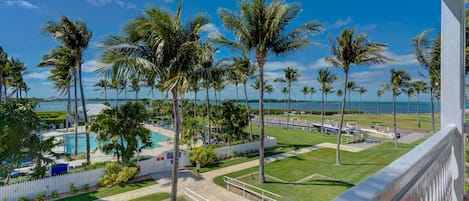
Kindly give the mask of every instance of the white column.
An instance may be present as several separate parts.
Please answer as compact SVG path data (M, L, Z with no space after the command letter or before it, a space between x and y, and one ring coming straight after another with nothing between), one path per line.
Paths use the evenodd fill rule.
M464 186L464 139L463 135L464 123L464 111L465 109L464 96L465 57L465 9L464 0L442 0L441 3L441 128L451 125L456 126L459 134L453 145L458 166L458 178L454 184L456 193L458 200L463 200Z

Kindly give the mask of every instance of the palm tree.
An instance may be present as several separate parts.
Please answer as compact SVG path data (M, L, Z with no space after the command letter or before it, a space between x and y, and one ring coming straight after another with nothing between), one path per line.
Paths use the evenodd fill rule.
M350 113L351 110L351 93L355 91L359 88L357 84L355 83L357 82L351 81L347 83L347 87L346 87L349 92L348 97L348 109Z
M131 74L129 78L130 82L130 86L131 88L135 93L135 98L137 101L138 97L138 94L140 90L140 80L138 76L134 73L132 74Z
M338 111L340 111L340 99L343 95L343 91L340 89L339 88L336 92L336 95L338 99L337 104L338 102Z
M306 95L309 94L309 87L305 86L304 86L301 91L301 94L302 92L304 96L304 100L302 101L304 101L304 105L306 106ZM305 109L306 111L307 107L305 107Z
M430 87L429 85L431 103L432 117L432 132L435 133L435 119L434 112L435 114L434 104L434 100L438 90L441 85L440 80L441 75L440 74L440 34L431 42L427 35L430 30L425 30L414 38L413 39L414 53L419 63L422 67L423 71L418 71L421 75L430 80Z
M418 128L422 127L421 126L420 119L419 107L420 97L420 93L427 93L429 87L428 87L426 82L424 81L416 81L412 84L415 91L417 98L417 110Z
M365 34L360 34L355 37L355 29L344 29L337 38L335 43L330 37L332 56L326 58L325 60L335 66L344 70L344 88L343 86L344 96L342 102L341 114L336 153L336 164L340 166L340 155L341 133L343 123L345 104L345 99L347 92L348 75L351 67L355 65L384 64L390 59L383 55L386 45L383 44L370 42Z
M4 81L7 69L8 60L8 56L6 52L5 52L1 46L0 47L0 102L2 102L3 93L2 92L4 85Z
M108 80L106 79L101 79L94 85L103 89L104 97L105 95L104 102L107 102L107 90L110 86L110 84Z
M288 104L287 113L287 124L286 128L288 132L290 109L290 107L291 87L292 83L298 81L299 74L298 73L298 69L287 67L288 68L284 70L284 74L285 78L278 78L274 80L274 82L279 83L287 83L288 91L288 99L287 106Z
M394 130L395 146L397 149L397 133L396 114L396 99L406 88L410 86L411 77L409 73L403 70L399 70L391 69L391 81L389 86L392 92L393 98L393 124Z
M321 85L322 103L321 123L321 134L323 137L324 133L324 126L325 108L325 96L332 90L331 86L334 81L338 80L338 76L335 74L331 72L329 68L324 68L319 70L318 77L316 78L317 80Z
M381 113L380 112L380 100L381 98L384 94L384 90L380 89L382 90L378 90L377 93L377 99L378 97L377 106L377 114Z
M281 91L281 92L284 96L283 102L284 106L287 101L286 98L287 100L287 95L289 92L288 87L283 87Z
M408 101L407 108L407 113L410 113L410 99L417 94L416 93L416 92L412 85L408 85L410 86L406 89L402 91L405 92L407 96L408 100L407 103Z
M245 102L247 109L247 114L250 128L250 132L249 136L252 141L253 137L253 132L251 118L250 110L250 106L248 102L247 89L247 83L248 79L253 73L254 69L251 65L251 63L248 56L247 55L247 51L245 50L241 50L243 51L243 55L239 57L234 57L232 60L232 66L234 70L239 72L240 80L243 84L244 94L245 98Z
M193 92L194 90L194 98L193 102L194 106L193 111L194 109L194 119L197 115L197 95L200 88L200 79L196 76L191 76L190 83L190 88Z
M46 24L44 31L52 37L56 39L63 44L63 46L68 48L74 53L75 57L75 63L77 70L80 89L81 99L83 110L85 123L86 143L86 160L87 164L90 164L90 139L88 129L88 117L86 111L85 97L83 89L82 78L82 67L81 69L83 52L87 47L90 40L92 36L92 31L87 28L85 23L81 21L70 21L67 17L63 16L59 19L59 22L55 22L51 21Z
M311 103L311 111L313 108L313 96L316 92L316 89L314 87L310 87L309 90L310 97Z
M297 28L287 28L294 18L300 13L301 9L298 4L287 4L282 1L275 0L267 6L265 0L254 0L250 2L246 0L240 3L241 12L237 13L227 9L219 9L219 13L227 29L232 31L240 43L234 42L223 36L218 36L218 43L233 47L250 51L255 49L257 64L259 68L260 89L259 90L260 139L259 160L259 183L265 183L264 166L264 98L264 66L270 53L281 55L298 50L311 44L307 36L321 32L321 25L314 21L301 25Z
M362 94L366 93L368 91L365 87L361 86L363 87L359 87L356 91L357 91L358 94L359 92L359 101L360 99L359 106L359 114L361 111L361 106L362 98Z
M144 86L149 87L150 89L149 93L151 93L152 97L152 102L155 98L154 92L156 80L157 78L157 74L150 71L147 73L143 73L147 76L146 77L144 80Z
M175 126L174 127L174 156L179 156L179 139L180 131L179 100L180 96L189 90L189 79L195 72L200 65L202 57L204 57L202 45L200 41L201 26L202 27L210 22L205 15L200 14L190 19L185 23L181 23L181 11L182 1L180 1L175 16L164 10L156 8L150 8L143 13L145 14L130 22L124 30L128 39L120 40L120 37L109 37L104 43L104 47L109 47L108 49L120 52L125 55L123 63L130 62L134 62L138 63L137 67L153 69L151 70L160 75L161 89L172 93L172 97L173 113ZM171 200L175 201L177 195L178 167L179 157L174 157L172 174Z
M272 85L270 84L266 84L265 87L265 92L268 93L269 97L269 116L271 113L272 108L271 104L272 98L271 100L271 95L274 91L274 89Z
M229 73L227 78L228 82L234 85L235 85L236 91L236 102L238 105L239 97L239 93L238 86L241 81L241 77L244 76L245 76L243 72L238 69L236 69Z

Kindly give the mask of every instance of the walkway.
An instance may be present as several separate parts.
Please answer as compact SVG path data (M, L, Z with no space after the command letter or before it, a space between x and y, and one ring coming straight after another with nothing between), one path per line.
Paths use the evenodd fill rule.
M178 195L183 195L185 186L197 193L210 200L215 200L234 201L243 200L241 196L228 191L224 188L217 185L213 182L213 178L233 172L257 166L260 164L258 160L251 161L219 169L203 173L198 175L186 170L186 171L179 171L178 188ZM131 191L115 195L100 199L98 200L107 201L124 201L140 197L154 193L163 192L171 192L171 172L166 172L164 173L155 174L151 176L159 183L154 185ZM316 150L319 148L314 146L313 146L268 157L265 158L266 163L275 161Z

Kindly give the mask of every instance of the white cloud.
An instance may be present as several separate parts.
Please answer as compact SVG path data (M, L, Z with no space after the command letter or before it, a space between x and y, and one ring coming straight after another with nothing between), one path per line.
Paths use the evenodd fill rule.
M309 67L311 69L319 69L327 67L334 67L331 64L325 61L325 58L321 58L312 63Z
M98 7L105 6L109 4L115 4L123 8L132 9L136 7L136 5L135 4L131 2L127 2L122 0L87 0L87 2L94 6Z
M329 27L333 29L338 29L344 26L351 24L353 21L351 17L350 16L345 19L338 19L334 24Z
M90 60L85 62L82 64L82 71L90 73L95 72L96 68L100 67L104 67L111 66L108 64L104 64L98 61L94 60Z
M264 69L267 71L274 71L283 70L287 68L288 67L295 68L301 71L306 69L304 65L302 63L294 61L269 61L265 63Z
M49 75L50 77L50 71L44 71L40 72L33 72L24 76L25 78L38 79L42 80L46 80Z
M413 53L400 55L387 51L383 54L386 56L393 59L393 61L392 61L387 64L383 65L375 65L371 67L373 68L384 68L390 66L406 66L417 65L419 64L418 61Z
M358 85L363 86L378 85L387 81L388 77L386 72L384 71L363 71L359 72L355 72L350 74L350 80L356 81Z
M39 7L38 6L31 3L25 0L9 0L5 1L6 5L11 6L16 6L21 7L27 9L39 9Z
M201 27L201 30L204 32L208 32L208 38L211 39L216 38L216 36L220 34L219 28L214 24L212 23L208 23L210 24L207 24Z

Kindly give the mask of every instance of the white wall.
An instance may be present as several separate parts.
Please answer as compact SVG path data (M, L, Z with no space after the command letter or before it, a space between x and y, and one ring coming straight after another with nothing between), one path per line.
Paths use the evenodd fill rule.
M104 174L104 169L98 169L74 173L51 177L30 181L8 185L0 186L0 200L3 200L5 198L9 201L16 201L20 197L27 196L32 199L38 194L46 191L49 197L53 190L57 190L59 194L71 191L70 190L70 183L73 183L79 190L83 185L87 184L91 187L92 186L96 186L99 180Z
M234 152L236 152L239 156L239 154L254 150L258 151L260 146L260 141L255 141L257 142L254 142L242 144L217 148L214 149L215 152L217 152L217 158L220 159L223 157L231 157ZM266 148L273 147L277 145L277 141L276 138L267 136L266 137L264 141L264 147Z
M140 166L140 171L139 176L168 171L172 170L172 164L171 159L167 159L167 154L173 151L171 149L170 151L166 151L159 155L155 157L153 157L147 160L136 163ZM181 156L179 160L179 169L192 165L188 154L185 150L180 150L181 152ZM162 158L165 160L159 160L158 162L157 158Z

